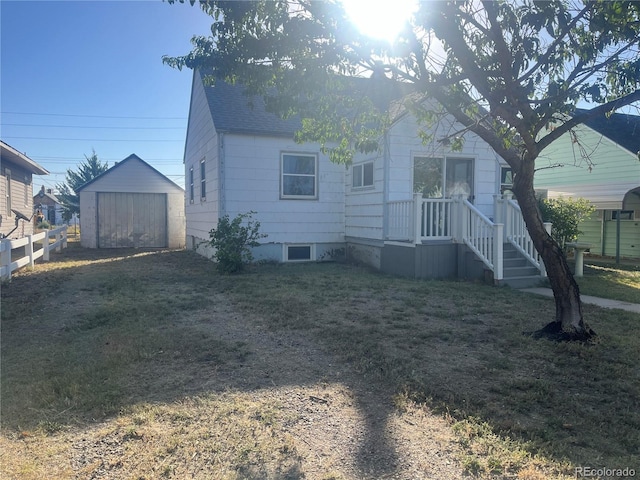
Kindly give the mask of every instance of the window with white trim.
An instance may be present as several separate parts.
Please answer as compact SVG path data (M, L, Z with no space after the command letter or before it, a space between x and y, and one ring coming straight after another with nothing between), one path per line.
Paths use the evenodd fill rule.
M317 174L318 160L316 155L303 154L283 153L281 156L281 198L286 199L317 199Z
M374 185L374 162L367 162L357 165L353 165L352 170L352 187L357 188L370 187Z
M200 163L200 170L201 196L201 200L206 200L206 174L205 163L205 159L202 159Z
M474 163L473 158L457 157L453 156L437 157L414 156L413 184L414 193L422 193L424 198L449 198L455 194L464 194L472 201L474 197L473 186L474 181L473 177Z
M11 184L12 184L11 179L11 170L5 167L5 175L7 188L6 189L6 202L7 216L10 217L12 216L12 206L11 199L12 201Z
M501 194L508 193L512 193L513 185L513 173L511 167L501 167L500 192Z
M192 166L189 171L189 192L190 203L194 203L194 170Z

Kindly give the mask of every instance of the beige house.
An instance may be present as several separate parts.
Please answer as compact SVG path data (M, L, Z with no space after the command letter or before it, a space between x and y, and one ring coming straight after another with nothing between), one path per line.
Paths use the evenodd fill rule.
M29 221L33 212L33 188L32 179L33 175L48 175L48 171L28 157L3 141L0 141L0 173L2 177L0 181L0 238L20 238L33 233L33 222Z
M82 186L78 191L80 199L80 215L82 223L81 236L81 246L89 248L183 248L185 243L184 190L134 154L132 154L99 176Z

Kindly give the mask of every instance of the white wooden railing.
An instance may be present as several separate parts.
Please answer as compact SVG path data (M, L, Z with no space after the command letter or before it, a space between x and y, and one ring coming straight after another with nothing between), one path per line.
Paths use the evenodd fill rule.
M496 220L504 223L504 241L511 244L535 266L540 272L542 276L546 276L546 270L539 254L535 248L532 240L527 230L519 205L509 193L502 196L496 196L494 205ZM547 233L551 233L552 223L544 223Z
M36 234L13 240L9 239L4 239L0 240L0 279L4 281L11 279L12 272L27 265L33 267L35 260L41 258L45 261L50 261L50 253L52 250L61 251L61 249L67 247L67 225L53 230L49 230ZM20 248L24 248L24 256L12 261L12 251ZM36 250L34 244L42 240L42 247Z
M457 196L455 199L456 211L456 216L461 219L461 225L458 231L459 241L467 245L485 265L493 271L495 281L504 279L503 258L503 224L493 222L481 212L463 196Z
M414 240L414 224L415 218L414 214L415 204L414 200L403 200L399 201L391 201L387 203L388 232L387 235L387 240L406 241Z
M457 243L465 243L494 273L494 279L499 280L504 279L503 252L505 242L511 243L533 265L538 268L542 276L546 276L544 265L532 242L521 214L520 208L510 195L496 196L494 206L495 217L493 221L482 213L462 195L455 195L451 198L424 199L421 194L415 194L413 200L392 201L387 204L387 217L388 221L387 240L410 242L417 244L432 240L450 240ZM545 228L550 232L551 224L545 224Z

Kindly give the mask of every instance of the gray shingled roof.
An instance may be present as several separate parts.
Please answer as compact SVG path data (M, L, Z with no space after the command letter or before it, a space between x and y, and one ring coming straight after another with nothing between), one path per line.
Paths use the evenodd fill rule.
M207 75L200 70L200 79L203 83L208 103L215 128L219 132L255 135L281 136L292 137L301 127L301 120L297 115L283 120L277 115L266 111L264 101L261 96L246 96L244 87L240 84L233 85L217 79L214 86L207 86L203 78ZM357 95L369 96L380 110L389 108L393 101L397 101L411 91L412 86L391 82L378 83L367 78L357 79L352 77L353 91Z
M618 113L614 113L608 118L603 116L591 119L585 122L586 125L626 149L635 154L640 153L640 116ZM587 110L577 109L576 111L581 113Z
M284 120L272 113L266 111L262 96L247 97L244 93L244 87L238 84L232 85L218 79L214 86L203 85L216 131L220 132L256 135L283 136L292 137L295 131L300 130L301 122L297 116ZM200 71L200 78L202 82L205 74Z

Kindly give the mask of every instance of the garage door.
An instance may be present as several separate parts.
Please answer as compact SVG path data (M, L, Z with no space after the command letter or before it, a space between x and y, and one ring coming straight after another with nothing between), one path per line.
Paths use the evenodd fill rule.
M152 247L167 247L167 198L164 194L128 193L98 193L98 248Z

